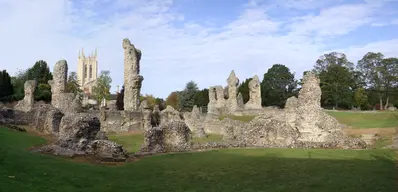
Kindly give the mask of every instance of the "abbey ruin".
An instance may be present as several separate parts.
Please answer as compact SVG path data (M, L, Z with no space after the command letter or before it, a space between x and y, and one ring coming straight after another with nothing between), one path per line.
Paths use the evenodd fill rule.
M0 123L9 125L14 124L25 124L39 132L50 135L55 138L53 143L33 150L40 152L66 156L87 155L93 155L103 160L118 161L124 161L129 155L121 145L107 139L106 134L136 131L142 131L145 136L141 150L134 155L194 150L212 148L241 147L253 147L314 148L366 148L366 143L357 138L350 138L343 131L337 120L324 112L320 105L321 93L318 77L312 73L307 73L303 78L303 84L298 97L292 97L287 100L285 109L272 109L262 107L260 81L256 75L249 83L250 100L244 105L242 95L238 91L239 80L233 70L227 79L227 87L219 85L210 87L209 95L208 113L202 114L195 105L190 113L181 113L170 106L160 112L158 105L151 109L145 101L139 100L142 83L144 79L140 74L140 61L143 53L127 39L123 39L122 44L124 51L124 110L108 109L102 108L98 110L85 110L81 107L82 103L81 99L72 93L67 93L65 88L67 79L68 65L64 59L55 64L53 74L54 78L51 82L52 100L51 104L44 104L34 103L33 94L35 87L35 81L25 81L25 98L19 102L13 109L3 107L0 111ZM223 140L218 142L196 143L192 141L192 137L205 137L210 133L223 135ZM249 114L256 114L255 118L249 122L244 122L227 118L220 120L220 114L240 115Z

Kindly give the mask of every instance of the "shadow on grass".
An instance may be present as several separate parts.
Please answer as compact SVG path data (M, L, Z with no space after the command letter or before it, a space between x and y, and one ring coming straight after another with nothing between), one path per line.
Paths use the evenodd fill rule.
M65 159L33 153L26 150L30 146L40 144L43 140L37 137L22 133L0 130L0 191L28 191L32 192L59 191L94 191L98 192L107 191L173 191L218 191L248 191L337 191L341 192L350 191L380 191L387 192L396 190L394 162L394 152L390 150L325 150L283 149L238 149L216 150L193 153L183 153L146 157L137 162L114 167L71 162Z

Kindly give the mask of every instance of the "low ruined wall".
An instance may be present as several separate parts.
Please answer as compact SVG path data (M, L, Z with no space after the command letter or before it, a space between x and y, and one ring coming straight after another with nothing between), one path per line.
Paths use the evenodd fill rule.
M139 131L143 130L143 128L142 121L143 117L141 112L131 111L127 111L105 110L100 110L97 114L100 120L101 126L101 131L108 132L114 132L116 133L134 131Z

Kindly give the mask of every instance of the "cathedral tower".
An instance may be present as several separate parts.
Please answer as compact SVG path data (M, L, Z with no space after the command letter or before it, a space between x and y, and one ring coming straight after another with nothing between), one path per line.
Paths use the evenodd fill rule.
M84 53L84 50L82 48L81 52L79 51L78 59L77 74L78 82L80 86L81 89L86 93L91 94L92 92L92 87L95 86L98 72L97 73L98 68L97 55L97 49L89 55L86 57Z

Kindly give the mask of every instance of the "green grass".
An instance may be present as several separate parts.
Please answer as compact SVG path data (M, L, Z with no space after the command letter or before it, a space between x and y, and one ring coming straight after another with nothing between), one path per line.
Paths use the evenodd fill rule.
M219 120L223 120L225 118L229 118L234 120L238 120L244 122L248 122L255 118L257 116L247 115L242 116L228 115L220 115L219 118Z
M376 142L369 147L372 149L380 149L384 147L392 144L392 136L388 135L388 136L381 137L380 139L376 140Z
M372 113L350 112L346 112L328 111L327 113L335 117L340 123L357 128L391 128L398 127L398 113L390 112L376 112Z
M44 144L44 139L24 133L11 131L0 127L0 192L35 192L92 191L101 192L110 191L117 192L122 191L147 192L151 191L174 192L184 191L191 192L209 191L226 192L237 191L244 192L265 191L269 192L278 191L292 191L296 192L305 191L340 192L355 191L368 192L381 191L385 192L396 191L394 151L388 150L313 150L291 149L240 149L218 150L204 152L172 154L148 157L143 158L136 162L118 166L108 166L74 162L58 157L33 153L26 151L30 146Z
M111 134L109 135L108 136L109 140L116 142L124 146L127 151L130 152L130 153L139 151L144 140L144 134L135 134L123 135Z

